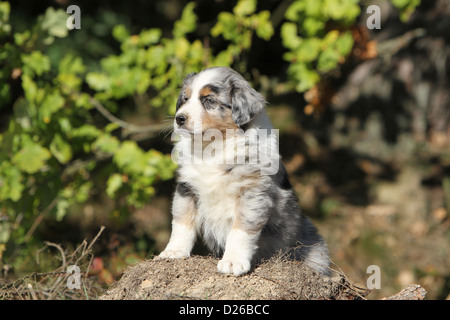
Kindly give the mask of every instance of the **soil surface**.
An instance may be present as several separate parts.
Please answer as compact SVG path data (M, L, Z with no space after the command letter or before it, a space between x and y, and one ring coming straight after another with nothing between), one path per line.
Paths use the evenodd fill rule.
M191 256L190 258L173 260L161 259L146 260L128 268L120 280L113 285L100 299L104 300L149 299L155 300L166 299L188 299L235 300L239 299L264 300L332 299L345 300L363 299L371 291L353 285L341 274L337 272L331 277L323 277L298 261L289 261L277 256L257 266L248 274L239 277L222 274L217 271L217 264L219 260L213 257Z

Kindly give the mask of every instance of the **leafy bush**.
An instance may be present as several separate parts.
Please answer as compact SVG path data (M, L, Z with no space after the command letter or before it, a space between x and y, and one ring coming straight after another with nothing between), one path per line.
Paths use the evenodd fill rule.
M281 36L284 46L288 49L283 58L290 63L288 71L290 79L298 92L304 92L314 87L324 75L337 68L346 60L354 45L354 41L351 31L361 13L361 1L357 0L295 0L288 8L285 13L286 22L281 26ZM405 22L416 8L420 4L420 0L392 0L392 4L399 9L400 18Z
M267 11L254 14L257 1L239 1L233 13L221 13L216 26L211 32L214 37L220 36L229 41L229 47L215 55L198 40L190 42L185 36L196 29L195 3L189 3L184 9L180 19L174 25L171 38L164 38L159 28L144 30L132 36L123 24L114 27L111 34L120 44L120 54L103 57L98 66L88 68L81 57L71 54L55 56L50 49L69 34L65 25L68 16L64 11L49 8L31 29L21 33L17 32L8 24L10 7L8 2L0 2L0 54L1 74L0 109L12 104L12 112L7 129L0 134L0 196L2 219L0 226L0 258L7 244L17 246L29 240L35 227L34 223L43 215L52 215L60 222L73 205L86 203L95 195L105 193L113 199L123 199L128 206L140 207L147 203L155 191L155 185L160 181L172 178L176 167L170 156L154 149L145 150L129 136L136 132L159 132L161 125L137 126L120 120L113 114L121 111L122 102L131 98L135 101L144 101L161 114L174 114L179 85L185 74L214 65L231 65L242 52L249 49L253 32L267 40L273 32ZM20 83L20 94L12 98L10 82ZM99 117L100 112L108 121Z
M320 75L336 68L350 52L353 46L353 40L352 35L348 28L353 25L360 12L358 0L342 0L338 1L322 0L297 0L290 5L285 14L287 21L282 26L281 33L283 44L289 51L283 56L290 63L288 72L291 78L296 84L296 90L300 92L307 91L320 81ZM329 25L334 23L335 27L331 29Z

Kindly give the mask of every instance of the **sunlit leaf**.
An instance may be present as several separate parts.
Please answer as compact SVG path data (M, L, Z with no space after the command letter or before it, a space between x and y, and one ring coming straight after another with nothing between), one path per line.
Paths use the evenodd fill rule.
M115 39L121 42L125 41L130 35L127 29L123 24L118 24L120 25L116 25L113 29L112 34Z
M59 63L58 68L60 73L67 74L73 74L84 73L86 68L85 67L83 63L83 61L81 57L75 57L72 55L66 55Z
M85 124L77 128L72 129L71 133L72 137L81 138L97 138L101 133L102 132L93 125L89 124Z
M50 59L39 51L34 51L29 54L22 54L21 59L24 64L24 73L31 75L35 74L39 76L46 72L50 71Z
M60 163L64 164L68 162L72 159L72 148L70 144L62 138L60 134L56 133L50 145L50 150L53 155Z
M111 136L108 134L103 134L98 137L98 138L94 143L93 145L94 149L97 149L103 152L110 153L114 153L117 149L119 146L119 140L115 137Z
M122 186L123 182L122 175L118 174L119 173L115 173L111 175L110 176L107 181L106 185L107 185L106 191L107 195L113 198L118 189Z
M197 17L195 13L194 14L194 9L196 5L194 2L190 2L184 7L181 18L180 20L176 21L174 27L173 32L173 36L177 38L182 37L186 34L191 32L195 30L197 23Z
M43 30L47 31L49 35L58 37L62 38L68 36L68 31L66 23L68 16L64 10L60 9L55 10L53 7L48 7L43 18L42 24L41 26Z
M22 180L23 180L22 174L18 168L14 166L8 161L5 161L0 164L0 201L4 201L10 199L13 201L17 201L20 200L23 191L25 187Z
M95 72L87 73L86 80L90 87L98 91L110 90L111 86L110 80L107 75L101 73Z
M162 33L160 29L152 28L154 29L144 30L139 34L139 44L144 46L148 46L159 42Z
M239 0L233 10L234 14L238 16L244 16L249 15L255 12L256 8L257 1L255 0Z
M297 27L298 26L294 23L287 22L282 25L281 29L281 33L283 44L285 47L293 50L299 47L301 40L297 33L298 32Z
M42 103L39 107L39 113L40 117L45 123L49 123L53 114L63 107L65 101L63 97L56 91L53 92L47 95Z
M48 149L30 140L20 151L13 156L12 161L21 171L31 174L35 173L41 169L45 164L46 160L47 160L52 156Z

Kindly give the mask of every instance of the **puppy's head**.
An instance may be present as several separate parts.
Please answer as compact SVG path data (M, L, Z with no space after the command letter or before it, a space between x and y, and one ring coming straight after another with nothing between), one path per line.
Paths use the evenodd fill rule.
M265 100L242 76L230 68L222 67L213 67L202 71L199 73L193 73L186 76L177 102L174 126L176 131L186 131L192 134L199 134L204 132L209 129L217 129L221 131L228 129L237 129L249 123L255 116L261 112L265 105Z

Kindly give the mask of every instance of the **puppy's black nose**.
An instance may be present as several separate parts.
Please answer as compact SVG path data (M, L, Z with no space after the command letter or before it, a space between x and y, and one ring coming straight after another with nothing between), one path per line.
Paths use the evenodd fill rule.
M186 123L187 117L185 115L181 114L177 116L176 117L176 123L180 126L184 125L185 121Z

